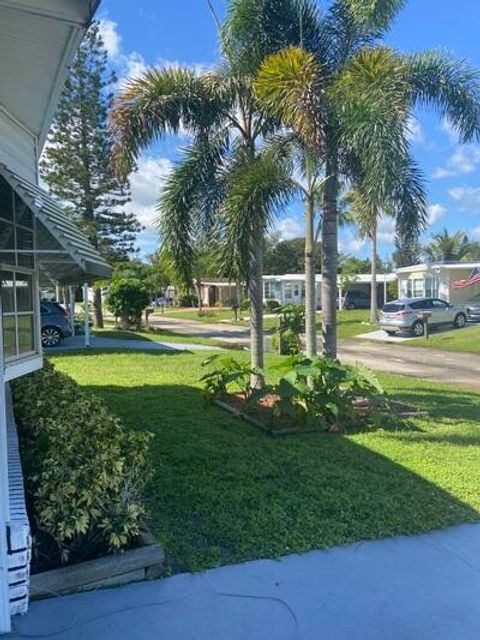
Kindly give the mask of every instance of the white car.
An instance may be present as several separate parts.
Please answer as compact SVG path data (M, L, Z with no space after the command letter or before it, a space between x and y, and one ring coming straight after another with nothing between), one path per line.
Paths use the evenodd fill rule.
M380 317L380 328L390 335L394 335L401 332L407 332L419 337L425 334L425 325L424 314L429 314L428 324L435 327L449 325L458 328L464 328L467 322L467 309L463 306L456 306L437 298L405 298L390 302L383 307Z

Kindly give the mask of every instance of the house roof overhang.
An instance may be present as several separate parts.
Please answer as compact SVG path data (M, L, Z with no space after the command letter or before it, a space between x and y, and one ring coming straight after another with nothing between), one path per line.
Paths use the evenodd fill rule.
M109 278L111 274L111 268L80 230L65 213L60 205L42 189L30 183L10 170L4 165L0 163L0 173L35 215L36 223L36 241L35 252L40 273L41 284L51 284L74 285Z
M0 109L4 114L23 128L37 140L39 153L43 145L71 62L79 44L101 0L0 0L0 84L1 88Z

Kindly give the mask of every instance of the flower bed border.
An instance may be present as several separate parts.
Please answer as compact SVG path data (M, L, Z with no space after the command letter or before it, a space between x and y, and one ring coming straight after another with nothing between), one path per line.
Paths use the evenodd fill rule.
M247 422L268 435L275 437L280 436L299 435L313 433L324 433L326 432L314 427L305 428L299 427L291 428L269 427L264 424L251 415L234 407L228 403L216 398L213 403L220 408L226 411L236 417ZM392 401L391 404L392 408L397 410L396 413L397 417L407 418L424 417L428 415L427 411L421 410L404 404L400 402Z
M95 590L101 588L117 586L158 578L163 574L165 555L163 548L155 539L149 530L145 530L141 536L142 546L122 553L114 554L96 559L31 575L29 592L31 601L61 595L65 595L83 591Z

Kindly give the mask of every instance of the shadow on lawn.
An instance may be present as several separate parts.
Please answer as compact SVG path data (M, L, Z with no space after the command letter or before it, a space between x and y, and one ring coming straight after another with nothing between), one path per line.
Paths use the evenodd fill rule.
M129 387L92 385L85 387L102 398L129 428L152 431L155 435L151 451L153 476L149 484L147 498L153 531L165 545L172 572L195 570L257 558L273 557L362 540L375 539L398 534L413 534L480 518L478 512L440 487L347 437L319 434L274 439L211 405L205 405L199 388L185 385L148 385Z
M427 410L430 416L441 419L452 419L472 421L479 421L480 417L480 394L473 391L464 390L456 388L451 391L444 388L439 389L419 387L411 387L388 391L392 398L418 407Z

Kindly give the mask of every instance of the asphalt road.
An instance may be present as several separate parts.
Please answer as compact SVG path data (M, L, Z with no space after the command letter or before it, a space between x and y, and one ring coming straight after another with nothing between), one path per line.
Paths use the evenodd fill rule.
M338 357L345 362L361 364L375 370L425 379L441 383L456 384L480 392L480 355L445 351L363 340L340 340ZM249 328L220 323L208 323L157 316L150 316L150 326L182 334L212 338L221 342L249 345Z

